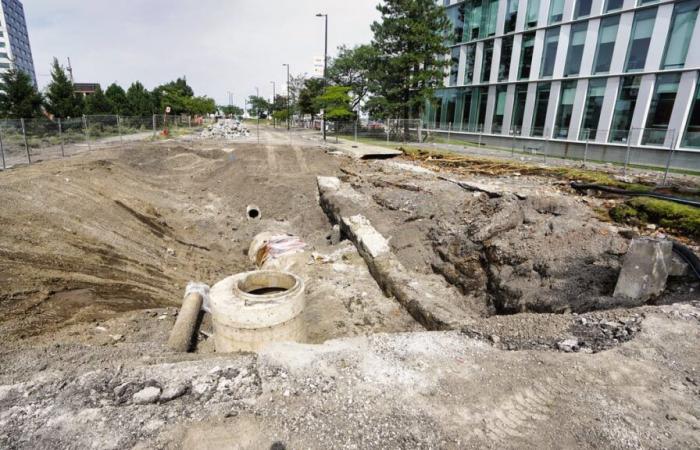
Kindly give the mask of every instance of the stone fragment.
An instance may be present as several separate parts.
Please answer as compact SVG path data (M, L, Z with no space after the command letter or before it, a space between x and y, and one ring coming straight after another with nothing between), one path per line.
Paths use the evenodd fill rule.
M673 245L671 241L647 238L633 239L624 261L614 294L615 297L635 300L642 304L655 297L659 296L665 289L671 263Z
M576 352L580 349L579 345L579 341L576 339L569 339L559 342L557 345L558 349L567 353Z
M161 389L157 387L147 387L134 394L132 398L133 403L142 405L155 403L160 397L161 393Z

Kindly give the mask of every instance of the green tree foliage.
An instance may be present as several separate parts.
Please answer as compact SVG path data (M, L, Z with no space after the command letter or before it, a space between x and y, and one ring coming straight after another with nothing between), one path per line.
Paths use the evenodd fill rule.
M110 106L110 110L112 114L128 116L132 114L131 113L128 100L124 89L115 83L113 83L106 89L105 94L107 100Z
M349 95L351 88L344 86L329 86L321 96L317 97L315 103L319 109L323 109L327 120L336 120L340 121L353 119L355 115L351 108L351 99Z
M248 100L248 111L251 116L264 118L271 108L270 104L265 98L256 96L250 96Z
M154 112L152 97L148 90L143 85L143 84L137 81L131 84L126 93L126 96L130 112L135 116L147 116L153 114Z
M338 86L346 86L351 88L350 92L351 98L351 108L356 111L369 93L371 78L371 74L376 70L378 59L378 53L376 48L371 45L361 45L353 48L342 46L338 48L338 56L332 60L328 67L327 76L331 83Z
M227 106L220 106L218 107L219 109L224 115L237 117L238 116L242 116L244 112L243 109L237 106L229 105L225 105Z
M448 51L445 45L445 34L449 29L450 23L442 7L433 0L384 0L376 7L381 14L381 21L372 23L371 28L374 34L372 45L376 52L378 62L373 68L370 75L372 81L370 89L376 96L367 105L376 114L384 116L393 116L408 119L412 113L419 114L426 102L433 97L435 88L442 80L447 62L443 56Z
M82 98L75 93L73 84L68 77L65 71L56 58L54 58L51 75L52 80L47 88L45 106L47 111L57 117L62 118L77 117L82 115Z
M99 115L110 114L112 110L111 105L102 89L98 86L93 94L86 97L84 101L84 113L87 115Z
M322 79L316 78L312 78L304 81L303 86L299 92L298 99L298 111L303 115L311 115L312 119L319 114L321 108L316 100L320 96L323 94L324 89L323 87L324 83Z
M0 116L13 119L38 117L41 115L42 97L37 91L29 76L25 73L15 68L11 68L0 76Z
M216 113L217 108L214 99L206 97L194 97L186 97L185 104L185 112L194 115L203 115Z

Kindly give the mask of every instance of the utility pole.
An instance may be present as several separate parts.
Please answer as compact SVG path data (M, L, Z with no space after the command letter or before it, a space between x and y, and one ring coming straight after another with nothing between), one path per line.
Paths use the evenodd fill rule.
M256 91L256 95L257 99L256 98L257 104L256 108L257 124L257 139L258 145L260 142L260 112L259 108L260 106L259 102L260 102L259 88L255 87Z
M324 57L323 80L324 91L327 85L327 73L328 51L328 14L319 13L315 16L319 17L323 17L325 21L325 36ZM323 134L323 138L326 142L326 112L324 107L322 122Z
M287 69L287 127L289 131L291 129L290 120L291 122L290 107L290 65L288 64L283 64Z
M271 114L273 117L273 127L276 128L276 120L274 116L275 109L276 93L276 83L273 81L271 81L273 92L271 107Z

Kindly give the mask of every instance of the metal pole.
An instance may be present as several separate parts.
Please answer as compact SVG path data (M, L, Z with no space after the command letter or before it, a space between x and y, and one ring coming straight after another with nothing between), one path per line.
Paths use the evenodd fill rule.
M546 129L544 131L546 135L544 152L544 162L546 165L547 160L547 156L549 143L550 137L550 133L548 128L544 128Z
M25 121L23 117L21 120L22 131L25 147L26 152L28 160L28 163L31 164L31 157L28 145L27 136L26 137Z
M276 83L272 80L273 94L271 108L273 119L273 128L276 128L276 119L274 116L275 109L276 95Z
M355 142L359 141L358 140L358 119L356 119L354 123L354 134Z
M325 34L324 57L323 82L324 91L327 86L327 73L328 51L328 14L318 14L317 17L324 17L325 21ZM322 122L323 134L323 138L325 142L327 137L326 132L326 112L324 107Z
M512 131L512 140L511 151L511 155L514 159L515 140L515 135L516 131L515 128L512 128L511 133Z
M478 146L480 149L482 145L483 131L483 125L477 125L477 132L479 133L479 137Z
M672 134L670 151L665 170L662 186L666 186L667 182L668 175L670 170L670 168L675 151L675 147L676 145L675 141L676 139L675 130L672 130Z
M587 162L587 158L589 147L590 133L590 129L586 129L586 141L584 153L583 165L585 166Z
M87 116L84 115L83 117L83 121L86 138L86 141L88 146L88 150L91 151L91 147L90 140L89 131L88 127Z
M452 124L450 121L448 124L448 145L450 144L451 140L451 134Z
M192 129L191 128L192 126L191 123L191 116L188 116L188 128Z
M62 157L65 157L64 142L64 140L62 132L62 123L60 117L58 120L58 127L60 142L61 147L61 151Z
M154 114L152 118L153 128L153 138L155 141L156 137L156 115Z
M2 161L3 170L6 170L6 164L4 152L4 144L3 144L1 132L0 133L0 154Z
M627 171L630 158L631 146L631 140L633 129L634 128L630 128L627 140L627 147L624 165L624 169L623 173L626 177Z
M121 128L121 122L120 115L117 115L117 123L118 131L120 138L120 142L123 143L123 136Z

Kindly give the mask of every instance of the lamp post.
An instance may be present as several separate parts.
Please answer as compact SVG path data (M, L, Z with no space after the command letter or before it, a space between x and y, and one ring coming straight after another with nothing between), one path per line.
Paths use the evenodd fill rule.
M271 105L271 113L273 117L273 127L276 128L276 120L274 116L275 109L276 91L276 83L273 81L271 81L272 86L273 90L273 93Z
M324 56L323 79L323 86L325 90L327 83L327 73L328 51L328 14L317 13L316 17L320 17L324 18L325 24L325 37ZM326 112L324 107L322 122L323 134L323 138L326 142Z
M287 68L287 126L289 131L291 127L290 124L291 117L290 114L290 65L288 64L283 64L283 66Z

